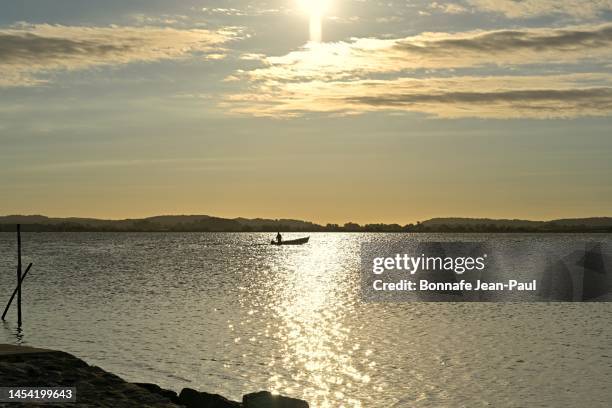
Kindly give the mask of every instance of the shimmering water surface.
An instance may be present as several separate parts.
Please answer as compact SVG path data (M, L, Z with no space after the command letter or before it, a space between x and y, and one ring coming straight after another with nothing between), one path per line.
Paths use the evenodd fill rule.
M360 300L359 249L362 241L408 239L409 235L381 234L312 234L309 245L290 247L268 246L272 234L126 233L28 233L24 235L24 261L35 263L24 285L24 331L16 332L14 310L0 331L0 341L63 349L132 381L153 382L174 390L190 387L239 399L243 393L267 389L309 400L312 407L592 407L612 406L612 304L441 304L433 303L365 304ZM0 299L3 305L15 286L15 235L2 233L0 237ZM549 235L494 235L497 240L547 240ZM463 239L461 235L430 235L418 239L443 240ZM582 239L586 236L556 235L554 239ZM286 234L288 239L302 234Z

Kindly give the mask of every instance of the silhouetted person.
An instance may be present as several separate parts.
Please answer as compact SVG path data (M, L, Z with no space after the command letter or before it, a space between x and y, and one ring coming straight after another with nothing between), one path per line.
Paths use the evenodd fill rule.
M280 244L282 241L282 234L281 236L280 232L278 232L276 238L277 243Z

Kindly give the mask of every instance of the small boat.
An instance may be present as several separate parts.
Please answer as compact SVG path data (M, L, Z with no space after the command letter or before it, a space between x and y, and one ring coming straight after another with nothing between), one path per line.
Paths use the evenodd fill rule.
M309 241L309 237L305 237L303 238L296 239L290 240L282 240L280 243L275 240L272 240L271 243L273 245L300 245L305 244Z

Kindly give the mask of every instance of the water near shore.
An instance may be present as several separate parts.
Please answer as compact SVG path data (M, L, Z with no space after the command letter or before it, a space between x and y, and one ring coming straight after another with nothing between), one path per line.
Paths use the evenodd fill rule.
M35 262L24 286L24 328L21 334L14 329L14 317L0 329L0 343L17 343L65 350L133 382L152 382L171 389L196 388L238 399L247 392L268 389L307 400L314 407L395 407L494 406L512 407L527 406L566 407L610 407L612 371L612 304L437 304L431 303L365 304L360 301L359 248L363 240L397 240L398 234L311 234L310 244L297 247L270 247L270 234L24 233L24 262ZM4 303L15 285L15 235L2 233L0 237L0 300ZM499 240L548 240L550 235L516 235L494 236ZM460 235L431 235L430 240L462 239ZM577 239L575 235L557 236L553 239Z

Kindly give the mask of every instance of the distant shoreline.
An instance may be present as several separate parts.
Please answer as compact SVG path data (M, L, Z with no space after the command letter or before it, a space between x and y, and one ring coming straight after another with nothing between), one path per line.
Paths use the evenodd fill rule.
M461 230L457 229L449 230L444 230L434 229L422 231L371 231L317 230L313 231L305 230L288 230L282 229L278 230L256 231L226 231L218 230L216 231L204 230L132 230L124 229L120 230L98 229L33 229L26 225L21 225L21 232L25 232L38 234L51 233L67 233L71 234L88 233L129 234L139 233L156 234L178 233L185 234L275 234L279 231L283 233L296 234L315 234L326 233L349 234L539 234L543 235L564 234L598 234L605 235L612 234L612 228L607 230L595 229L539 230ZM12 233L16 232L16 227L4 228L0 225L0 233Z
M332 230L303 231L289 230L279 230L283 233L300 234L334 233L343 234L361 234L365 233L372 234L429 234L433 233L446 234L472 234L476 235L481 234L531 234L544 235L567 234L598 234L605 235L612 234L612 230L564 230L554 231L520 230L488 231L459 231L455 230L451 231L432 230L424 231L354 231ZM22 232L33 233L67 233L71 234L82 233L97 233L120 234L141 233L152 234L175 233L208 234L224 233L227 234L272 233L276 234L277 230L271 231L204 231L188 230L184 231L176 230L79 230L31 230L22 226ZM15 233L15 229L6 229L0 228L0 233Z
M40 215L12 215L0 217L0 232L14 232L18 223L24 232L198 232L261 232L265 233L288 232L304 233L327 232L368 232L391 233L612 233L612 217L597 217L544 221L496 219L454 218L433 218L425 221L403 225L378 223L361 225L353 222L348 222L342 225L336 224L321 225L307 221L288 219L270 219L224 218L202 215L159 216L140 219L108 220L88 218L52 218Z

